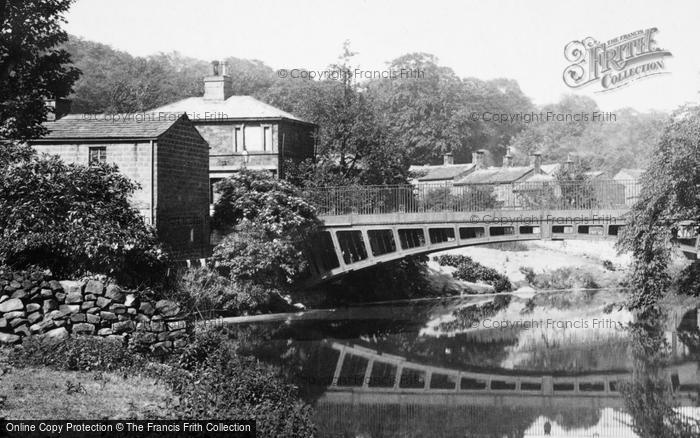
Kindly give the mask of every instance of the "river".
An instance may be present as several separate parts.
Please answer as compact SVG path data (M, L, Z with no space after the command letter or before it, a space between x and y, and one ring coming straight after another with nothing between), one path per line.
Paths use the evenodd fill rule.
M663 310L634 314L623 307L624 297L620 291L604 290L462 297L394 302L302 313L272 321L227 325L244 352L280 366L314 408L320 437L525 437L556 436L617 437L659 434L700 436L698 398L700 383L700 318L694 306L666 306Z

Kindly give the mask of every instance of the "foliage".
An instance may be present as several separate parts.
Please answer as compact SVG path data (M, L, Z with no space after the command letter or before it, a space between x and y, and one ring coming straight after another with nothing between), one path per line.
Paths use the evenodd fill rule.
M534 113L545 115L544 119L536 119L527 125L512 138L510 145L515 152L515 162L525 163L529 154L538 150L548 160L555 162L563 162L572 154L592 168L607 171L611 176L623 168L645 168L668 119L667 114L659 112L641 113L629 108L618 110L613 114L616 119L605 122L593 118L593 114L602 114L595 101L588 97L571 95L566 95L558 102L537 108ZM551 118L547 120L547 114L556 115L578 115L578 120L552 122Z
M496 292L510 291L512 286L508 278L494 269L482 265L467 256L459 255L450 255L448 254L435 257L435 261L441 265L457 268L452 274L454 278L464 281L471 282L483 282L492 285Z
M93 336L72 336L58 342L49 338L31 337L25 338L21 345L12 350L9 359L11 364L16 367L27 367L46 366L57 370L80 371L94 371L123 370L143 363L145 359L141 356L130 352L121 341Z
M115 167L106 165L86 166L65 163L56 157L41 157L8 167L0 176L0 211L6 212L0 218L0 260L9 265L20 268L35 265L51 269L55 275L68 277L89 272L110 274L128 283L158 279L164 267L165 256L157 243L154 231L144 223L140 215L129 205L129 199L137 186L117 171Z
M278 179L268 172L243 169L232 176L218 183L217 190L220 196L214 208L214 221L217 227L234 227L246 221L258 225L261 229L278 237L287 234L305 233L316 224L315 212L314 207L305 200L298 189L286 181Z
M618 244L620 249L631 251L633 258L631 282L633 292L630 298L630 307L642 307L654 304L670 284L670 279L668 270L671 240L681 227L688 223L697 225L700 221L700 107L687 107L679 110L674 114L672 122L667 126L655 151L656 158L642 177L642 188L638 202L632 208L627 225L623 230Z
M520 271L525 275L526 279L530 285L539 289L576 289L580 288L587 289L597 289L601 287L597 281L595 275L588 271L577 268L569 267L558 268L551 271L545 272L538 274L528 267L521 267Z
M341 280L319 286L318 292L325 295L326 305L336 305L362 302L422 298L429 296L442 296L444 291L433 289L428 280L427 256L410 256L402 259L380 264L370 268L348 273Z
M177 273L174 295L170 298L174 299L186 308L190 314L197 315L201 318L209 318L224 315L235 315L270 307L270 299L277 291L249 280L243 280L221 275L218 270L206 267L199 267L181 271Z
M627 410L633 418L633 431L643 437L690 437L697 436L695 432L700 425L698 419L684 418L674 411L676 404L666 368L670 360L669 347L665 334L664 321L666 316L654 308L646 308L637 315L637 321L630 325L630 339L633 362L633 372L631 381L624 382L620 389Z
M677 280L678 290L685 295L696 296L700 296L700 262L694 261L681 271Z
M311 407L305 404L299 399L296 387L283 382L274 368L263 364L251 357L243 357L235 353L232 348L220 348L210 352L204 362L195 366L189 379L182 383L176 391L180 397L181 405L179 414L184 418L212 419L229 418L239 418L252 419L256 421L258 436L267 437L287 436L310 437L315 435L315 428L313 424Z
M35 153L34 149L27 145L14 142L7 142L0 146L0 170L1 170L8 166L19 162L26 161L33 157Z
M429 187L420 194L420 199L422 202L421 209L428 211L482 211L497 207L498 203L496 195L494 191L494 186L467 186L459 187L458 191L451 190L451 186L439 187Z
M39 2L28 2L13 0L1 0L0 5L0 89L0 140L7 139L24 140L42 135L47 131L41 124L46 120L47 110L44 102L45 98L61 98L67 96L80 73L77 69L69 65L71 61L69 53L56 47L67 39L67 34L59 27L64 20L63 16L69 9L72 0L54 0Z
M268 173L244 170L218 184L217 188L221 195L215 206L214 221L221 229L235 227L235 231L226 236L214 251L214 258L222 271L236 281L251 282L263 288L286 288L306 270L305 243L317 227L315 208L301 196L299 190L286 181L277 179Z

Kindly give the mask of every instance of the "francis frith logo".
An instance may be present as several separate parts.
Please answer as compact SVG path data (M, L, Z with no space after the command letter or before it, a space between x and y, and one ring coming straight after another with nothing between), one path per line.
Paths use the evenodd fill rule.
M572 63L564 69L563 78L566 85L572 88L577 88L597 84L601 88L598 92L608 91L628 85L633 81L655 75L666 73L665 57L673 56L670 52L657 46L655 38L658 28L651 28L622 35L605 42L599 42L591 37L573 41L567 44L564 51L566 60Z

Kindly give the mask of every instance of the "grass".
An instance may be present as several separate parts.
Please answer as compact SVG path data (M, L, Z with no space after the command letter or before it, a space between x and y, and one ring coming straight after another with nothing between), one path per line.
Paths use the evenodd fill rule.
M0 371L4 371L0 376L0 418L13 419L155 419L166 418L175 399L167 387L153 378L107 372L88 372L58 371L43 367L15 368L3 363L2 357L4 353L0 350Z

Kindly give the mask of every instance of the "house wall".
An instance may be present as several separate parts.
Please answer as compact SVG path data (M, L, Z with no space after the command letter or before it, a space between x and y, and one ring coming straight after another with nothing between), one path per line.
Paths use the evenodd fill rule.
M209 235L209 146L188 121L180 121L159 138L156 153L157 173L156 222L159 239L168 246L175 259L190 259L206 257L210 254Z
M222 173L226 176L244 166L251 169L268 170L274 171L278 174L282 173L281 164L285 158L289 158L296 161L314 157L314 127L286 121L261 121L194 122L195 126L210 145L210 172L212 178L220 178ZM247 152L247 164L242 153L244 144Z
M149 224L151 224L151 195L153 188L151 175L152 163L151 142L142 140L137 142L103 143L93 142L71 143L35 144L31 145L39 154L44 153L52 155L57 155L65 162L85 165L89 165L89 148L94 147L106 147L106 162L117 165L121 173L139 184L141 188L134 193L131 200L133 206L139 210Z

